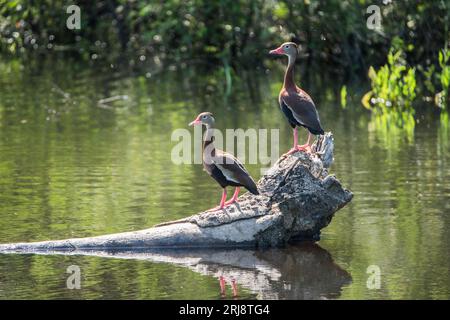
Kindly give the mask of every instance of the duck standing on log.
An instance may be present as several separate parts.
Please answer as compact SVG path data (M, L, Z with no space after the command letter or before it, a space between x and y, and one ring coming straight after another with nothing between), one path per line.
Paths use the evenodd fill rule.
M310 96L296 85L294 81L294 67L298 52L298 48L296 44L292 42L286 42L276 49L270 51L270 54L275 55L286 55L288 58L288 65L285 73L283 86L279 95L279 102L281 110L283 111L293 129L294 141L293 148L286 153L290 154L301 150L310 151L311 141L311 134L318 135L324 134L324 130L322 129L318 113L314 103ZM302 126L309 130L307 143L303 145L298 145L298 126Z
M213 178L214 178L223 189L222 197L219 206L209 210L215 210L224 208L236 202L240 191L240 187L244 187L253 194L258 195L259 193L255 182L239 160L231 154L215 148L214 143L214 126L215 120L211 112L203 112L198 115L196 119L189 124L190 126L197 125L202 125L206 126L206 130L203 143L202 158L203 166L206 172ZM227 196L226 187L228 186L232 186L236 187L233 197L228 201L226 201Z

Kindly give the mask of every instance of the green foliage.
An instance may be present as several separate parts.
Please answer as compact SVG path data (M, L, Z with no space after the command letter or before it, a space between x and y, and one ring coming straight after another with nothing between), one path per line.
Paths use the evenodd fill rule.
M341 107L344 109L346 108L347 102L347 88L344 84L341 89L340 94Z
M443 49L441 49L437 55L437 59L436 64L432 64L426 68L421 65L418 66L418 68L421 72L424 78L423 82L424 86L424 90L423 95L426 96L426 100L430 101L434 101L435 105L443 109L448 105L449 98L450 72L450 52L447 47ZM433 99L430 95L435 97Z
M382 113L386 113L392 110L400 114L412 112L412 104L416 97L416 84L415 69L408 67L405 60L403 51L397 51L391 50L388 55L388 63L382 67L377 71L371 66L369 70L369 77L371 81L372 90L367 93L363 98L363 105L367 108L378 111ZM401 116L398 122L403 123Z
M308 52L308 65L324 65L350 73L357 72L364 73L366 64L379 65L384 61L384 54L393 42L406 43L412 65L432 58L448 37L449 13L450 5L445 1L396 1L380 4L383 20L381 33L368 29L366 23L368 16L365 9L374 2L367 0L268 1L264 0L222 0L218 1L200 0L168 0L164 1L148 0L104 0L78 2L81 9L81 30L69 30L65 27L67 17L66 8L74 2L69 0L51 1L0 0L0 52L25 56L33 52L45 53L52 50L68 50L76 52L85 59L91 59L93 53L99 59L114 60L126 54L135 59L142 55L156 57L163 60L199 62L223 66L223 58L233 67L258 65L267 55L267 50L283 41L293 39L303 44L303 50ZM418 46L413 44L427 44Z
M450 77L448 49L441 50L443 43L447 43L450 7L447 1L395 1L380 5L382 17L382 31L368 30L366 23L366 9L373 1L365 0L268 1L262 0L184 0L151 1L137 0L105 0L80 2L81 14L81 30L67 30L66 25L66 8L74 2L69 0L50 1L0 0L0 53L22 57L31 62L34 54L45 55L52 51L65 51L85 60L97 60L107 65L125 62L133 66L143 61L159 65L168 64L199 64L207 67L220 69L226 95L231 95L234 75L244 68L254 69L266 59L268 49L278 45L283 41L292 40L302 44L302 51L308 54L306 59L301 62L312 68L353 75L366 73L366 65L378 66L386 62L385 52L392 49L387 65L376 71L373 67L370 72L373 89L364 99L365 105L383 111L392 109L402 112L411 109L411 104L417 94L422 94L422 86L429 92L430 99L443 109L449 100L448 90ZM341 92L341 106L345 109L347 94L345 86ZM421 71L422 78L416 77L415 69ZM407 60L401 52L407 53Z
M434 83L434 78L436 74L435 71L436 70L435 65L433 65L429 66L425 71L423 67L419 65L418 68L422 73L424 77L424 81L423 82L425 87L428 91L432 93L435 92L436 89Z
M446 48L439 52L439 64L441 71L436 75L440 81L441 86L443 91L438 92L435 96L435 104L441 108L445 108L446 104L448 103L449 97L450 75L450 64L449 62L450 54L449 50Z
M444 90L448 90L448 89L450 82L450 65L446 64L449 62L450 54L450 53L447 49L443 49L443 50L439 52L439 64L442 70L440 77L441 83Z

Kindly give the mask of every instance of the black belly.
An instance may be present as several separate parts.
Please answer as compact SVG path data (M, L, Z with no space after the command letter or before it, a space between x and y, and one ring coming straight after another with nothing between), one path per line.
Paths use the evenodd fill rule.
M243 186L242 184L229 180L223 175L222 171L212 164L210 165L204 164L205 169L211 177L215 179L222 188L224 188L228 186L234 186L238 187Z

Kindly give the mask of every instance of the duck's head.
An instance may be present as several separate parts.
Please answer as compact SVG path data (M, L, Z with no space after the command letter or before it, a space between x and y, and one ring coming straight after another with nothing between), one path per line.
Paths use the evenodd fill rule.
M212 126L214 124L215 120L211 112L202 112L197 116L195 120L190 123L189 122L189 126L202 125L208 126Z
M289 57L291 59L293 58L294 60L297 56L298 52L298 45L293 42L286 42L284 43L276 49L270 51L269 53L272 55L285 55Z

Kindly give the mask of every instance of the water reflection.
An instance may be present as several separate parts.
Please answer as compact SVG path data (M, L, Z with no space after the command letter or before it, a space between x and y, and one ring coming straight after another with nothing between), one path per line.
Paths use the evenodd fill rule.
M57 255L84 256L144 261L169 264L185 267L204 276L209 276L217 279L218 286L218 292L222 298L240 298L238 287L255 294L257 299L329 299L339 297L343 287L351 283L351 275L335 263L329 252L314 243L302 243L288 246L280 249L276 248L263 250L243 249L157 249L141 251L88 251L76 250L68 253L58 252L48 252L43 255L53 254Z

